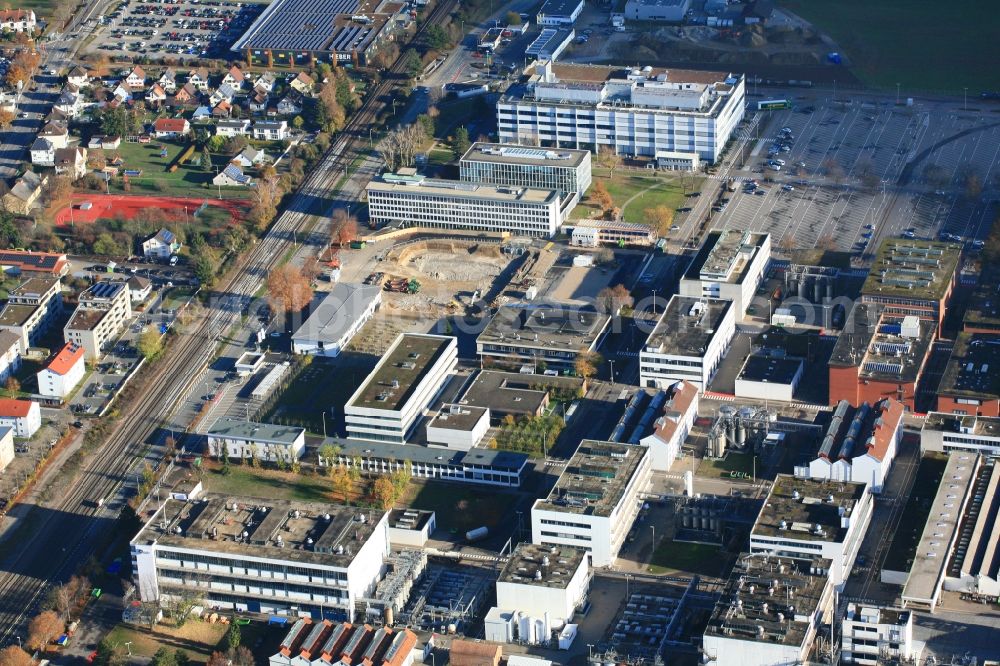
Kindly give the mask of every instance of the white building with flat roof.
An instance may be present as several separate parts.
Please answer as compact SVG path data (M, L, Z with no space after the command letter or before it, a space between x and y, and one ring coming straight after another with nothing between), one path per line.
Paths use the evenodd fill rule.
M584 607L591 577L589 558L584 551L572 548L521 543L514 549L496 581L497 608L526 613L535 618L542 619L548 616L550 627L557 628L571 620L577 609Z
M254 459L267 462L275 462L279 460L290 463L301 458L305 450L305 428L247 421L228 417L224 417L217 420L206 433L209 454L218 457L225 456L242 460L250 460Z
M711 231L680 280L679 294L694 297L722 298L733 301L738 318L742 319L755 293L765 276L771 258L771 239L769 234L732 229Z
M842 588L849 574L871 520L873 502L867 483L819 481L779 473L750 533L750 553L769 553L790 557L821 557L831 561L830 576L834 585Z
M504 143L518 143L553 148L572 148L596 151L602 146L609 147L619 154L655 160L658 153L667 152L693 155L710 163L716 162L744 114L745 78L741 75L680 69L572 64L541 61L536 63L526 84L515 87L497 101L499 140Z
M507 232L524 236L551 237L557 232L576 201L574 196L561 197L558 190L516 186L492 185L450 180L431 179L418 175L384 174L381 178L371 180L366 187L370 219L375 226L392 225L441 229L476 230L486 232Z
M435 335L406 333L399 335L367 378L351 397L344 408L348 438L403 444L409 438L426 410L442 391L457 363L457 343L455 337Z
M521 145L475 142L460 160L460 179L465 182L556 190L564 196L572 194L582 197L592 183L591 154L588 150L565 149L553 150Z
M207 494L195 500L166 499L131 542L131 560L138 597L142 602L163 603L171 599L194 598L206 607L270 615L308 615L353 621L357 600L371 596L383 574L384 562L389 552L387 512L322 503L295 502Z
M490 412L488 408L457 404L447 404L427 422L426 434L428 445L468 451L479 444L490 429Z
M378 286L338 283L314 306L305 322L292 335L292 351L296 354L308 354L331 357L337 357L358 331L372 318L382 303L382 289Z
M992 417L951 414L940 412L930 412L922 423L920 445L922 452L940 452L965 451L982 454L989 457L1000 458L1000 418Z
M894 658L905 662L916 656L912 633L913 625L913 615L909 610L876 606L850 602L841 618L841 660L846 663L872 665L884 663L886 658Z
M830 577L831 562L818 556L797 558L764 554L741 554L716 604L703 635L702 646L706 663L716 666L790 666L807 663L819 629L833 618L834 590Z
M657 324L640 351L640 386L665 389L680 381L692 382L700 391L707 390L735 334L735 309L732 301L710 298L673 295L668 303Z
M555 486L545 498L536 500L531 509L532 543L550 546L569 546L590 552L592 566L599 567L613 565L642 504L640 494L646 490L650 479L651 463L648 447L641 445L630 445L585 439L564 468Z

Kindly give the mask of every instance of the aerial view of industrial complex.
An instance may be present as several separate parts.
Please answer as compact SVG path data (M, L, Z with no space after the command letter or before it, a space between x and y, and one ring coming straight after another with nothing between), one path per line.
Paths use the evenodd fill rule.
M939 3L853 0L11 0L0 14L0 666L599 666L1000 665L1000 27L992 1Z

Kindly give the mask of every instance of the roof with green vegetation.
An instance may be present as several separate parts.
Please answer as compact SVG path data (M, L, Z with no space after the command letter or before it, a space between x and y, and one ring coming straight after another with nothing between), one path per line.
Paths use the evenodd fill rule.
M961 254L961 244L914 239L889 238L884 240L877 253L868 277L861 290L864 296L887 297L920 300L940 300L947 292L956 272Z
M789 539L840 542L845 538L847 529L842 526L842 515L849 518L866 491L866 483L841 482L799 478L779 473L753 527L752 536L772 537L783 536Z

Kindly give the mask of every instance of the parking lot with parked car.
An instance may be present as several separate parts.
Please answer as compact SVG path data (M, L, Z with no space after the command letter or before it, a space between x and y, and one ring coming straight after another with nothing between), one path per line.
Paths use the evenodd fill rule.
M754 186L729 195L730 201L715 203L713 226L771 232L776 247L822 247L855 253L859 258L874 251L883 237L900 236L961 241L979 248L999 205L987 192L1000 178L1000 125L988 115L956 102L918 100L911 105L880 97L834 98L829 92L794 96L793 109L763 113L759 139L746 159L744 168L731 174L743 182L756 181Z
M115 9L101 20L101 32L107 38L96 40L92 48L109 51L120 51L150 57L160 56L227 57L231 46L261 12L264 5L223 0L122 0Z

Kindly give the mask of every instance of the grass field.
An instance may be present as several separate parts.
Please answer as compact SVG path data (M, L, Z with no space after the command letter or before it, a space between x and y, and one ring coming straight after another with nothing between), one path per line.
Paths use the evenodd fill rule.
M214 651L225 651L227 647L225 637L230 625L212 624L200 619L191 619L179 628L161 624L152 631L142 627L119 624L108 633L107 638L113 645L122 646L129 642L128 649L134 657L151 658L159 648L164 647L170 650L180 648L196 663L205 663ZM258 663L266 662L268 657L275 652L285 629L269 627L259 621L241 627L241 645L251 649Z
M662 205L673 209L682 206L685 197L681 179L619 171L609 180L606 170L595 169L594 183L600 182L604 184L612 198L615 206L621 208L623 221L641 223L645 222L645 210ZM574 209L571 215L571 219L584 219L595 217L598 213L597 207L589 203L584 196L584 201ZM697 191L701 180L688 178L683 182L687 184L688 191Z
M225 158L213 156L212 172L205 171L201 166L182 165L174 172L169 172L168 168L186 146L176 142L154 140L148 144L128 143L122 142L116 151L107 151L106 157L110 158L114 154L118 154L123 160L122 169L140 169L143 175L130 177L131 193L152 193L170 196L201 196L210 193L214 197L218 197L220 192L219 188L210 188L211 181L217 170L225 167ZM244 199L249 196L245 188L221 188L221 197ZM124 183L120 177L111 182L111 193L124 192ZM166 158L160 157L162 146L168 150Z
M986 0L968 0L947 5L931 0L890 1L858 0L779 0L779 4L793 11L833 37L851 60L854 72L868 84L894 90L898 82L905 96L907 89L961 92L967 86L971 95L984 90L1000 90L1000 71L993 65L1000 60L1000 43L996 38L996 22L985 18L995 14L996 3Z
M472 488L462 484L415 482L410 483L406 493L396 505L435 511L438 528L454 533L463 533L480 526L486 526L492 530L502 521L514 519L511 510L517 499L516 495L508 493L491 491L481 487Z
M659 574L673 571L712 576L719 576L728 558L722 551L720 547L704 544L678 542L668 539L662 539L653 554L649 569L650 573Z
M230 473L226 475L218 472L216 464L206 476L205 486L212 492L227 495L314 502L319 501L330 502L332 497L332 485L327 478L306 474L297 475L289 472L255 468L234 463L230 467Z
M757 459L756 470L759 475L762 469L758 456L747 454L729 452L725 458L717 460L704 459L699 466L697 473L702 476L717 477L729 477L730 472L738 472L750 475L754 474L754 460Z

